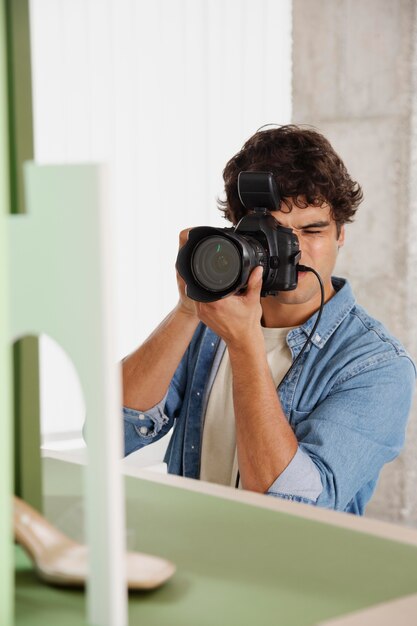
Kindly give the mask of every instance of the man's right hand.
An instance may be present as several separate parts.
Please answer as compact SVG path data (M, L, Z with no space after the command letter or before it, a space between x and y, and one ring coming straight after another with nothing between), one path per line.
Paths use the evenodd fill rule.
M186 293L186 283L177 271L177 280L179 295L178 310L189 315L193 317L198 317L197 315L196 302L188 297ZM179 235L179 250L184 246L188 239L188 234L191 229L192 228L188 228L181 231Z

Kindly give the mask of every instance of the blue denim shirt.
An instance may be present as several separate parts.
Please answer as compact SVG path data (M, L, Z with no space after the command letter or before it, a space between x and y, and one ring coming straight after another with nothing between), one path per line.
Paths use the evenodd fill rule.
M310 345L290 375L278 391L281 405L298 440L298 452L284 471L268 489L267 495L298 501L361 515L374 490L382 466L397 457L404 443L406 425L415 384L415 366L401 344L377 321L356 304L350 285L344 279L332 278L336 293L325 305L319 325ZM169 472L199 479L202 437L205 413L211 388L225 348L225 343L205 325L200 324L174 375L165 398L159 404L143 413L124 407L125 455L163 437L174 425L174 431L165 456ZM287 341L293 360L297 357L315 322L317 313L301 326L288 332Z

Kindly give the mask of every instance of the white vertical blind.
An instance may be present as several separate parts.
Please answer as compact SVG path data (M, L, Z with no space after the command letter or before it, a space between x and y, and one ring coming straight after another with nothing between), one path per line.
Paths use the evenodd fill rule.
M174 265L180 228L205 224L227 226L216 208L216 197L223 194L221 172L226 162L258 127L269 122L286 123L291 119L291 0L31 0L31 24L33 71L35 158L40 163L103 161L110 163L113 209L115 213L116 279L117 350L120 357L137 346L176 303L177 296ZM56 416L57 397L78 397L79 391L64 358L45 337L41 341L43 432L52 432L79 429L83 419L81 398L78 413L72 405L71 414Z

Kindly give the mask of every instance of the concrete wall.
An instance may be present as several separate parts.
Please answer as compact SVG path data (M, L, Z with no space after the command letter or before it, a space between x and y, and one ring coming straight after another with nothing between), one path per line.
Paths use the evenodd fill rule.
M365 199L359 210L355 223L347 228L347 241L339 259L336 273L348 277L353 285L358 301L373 315L382 321L406 346L413 356L417 358L417 324L416 313L417 291L417 211L416 88L417 0L293 0L293 122L314 125L327 136L343 159L351 174L363 187ZM385 467L376 493L366 513L373 517L417 525L417 405L411 416L406 449L396 461Z

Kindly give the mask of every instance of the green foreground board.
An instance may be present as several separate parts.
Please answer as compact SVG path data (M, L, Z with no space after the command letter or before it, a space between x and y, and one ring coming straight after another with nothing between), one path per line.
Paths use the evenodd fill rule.
M27 162L25 169L26 215L10 215L8 228L10 276L10 340L46 333L61 346L71 360L78 375L85 402L89 448L89 467L86 475L87 521L92 574L89 582L88 618L92 626L125 626L126 598L122 575L123 486L119 470L119 459L122 452L121 424L113 418L120 413L120 379L112 336L115 325L112 315L111 246L110 237L112 230L110 210L108 169L103 166L91 164L40 166ZM33 429L21 424L17 434L24 485L41 487L41 475L39 437L33 437ZM37 360L27 352L19 360L19 370L14 379L22 382L18 406L30 422L36 421L31 412L31 403L36 391L36 376L28 399L29 379ZM30 478L39 466L39 478L31 485Z
M9 159L8 151L9 143L7 99L7 65L6 42L6 19L4 2L0 2L0 9L0 379L1 383L0 398L0 622L1 626L10 626L13 621L13 589L11 527L12 458L11 383L10 369L11 365L11 354L8 335L9 323L7 302L8 286L8 243L6 235L6 218L10 209Z
M417 591L417 547L267 509L138 478L126 477L127 521L130 544L133 540L135 549L168 558L177 564L177 573L167 585L156 591L129 594L129 625L160 626L253 626L310 626L320 621ZM16 595L16 622L17 626L84 625L84 594L80 591L55 590L38 583L28 563L19 555ZM45 494L51 506L61 511L61 520L80 510L83 467L52 459L44 459L44 476Z

